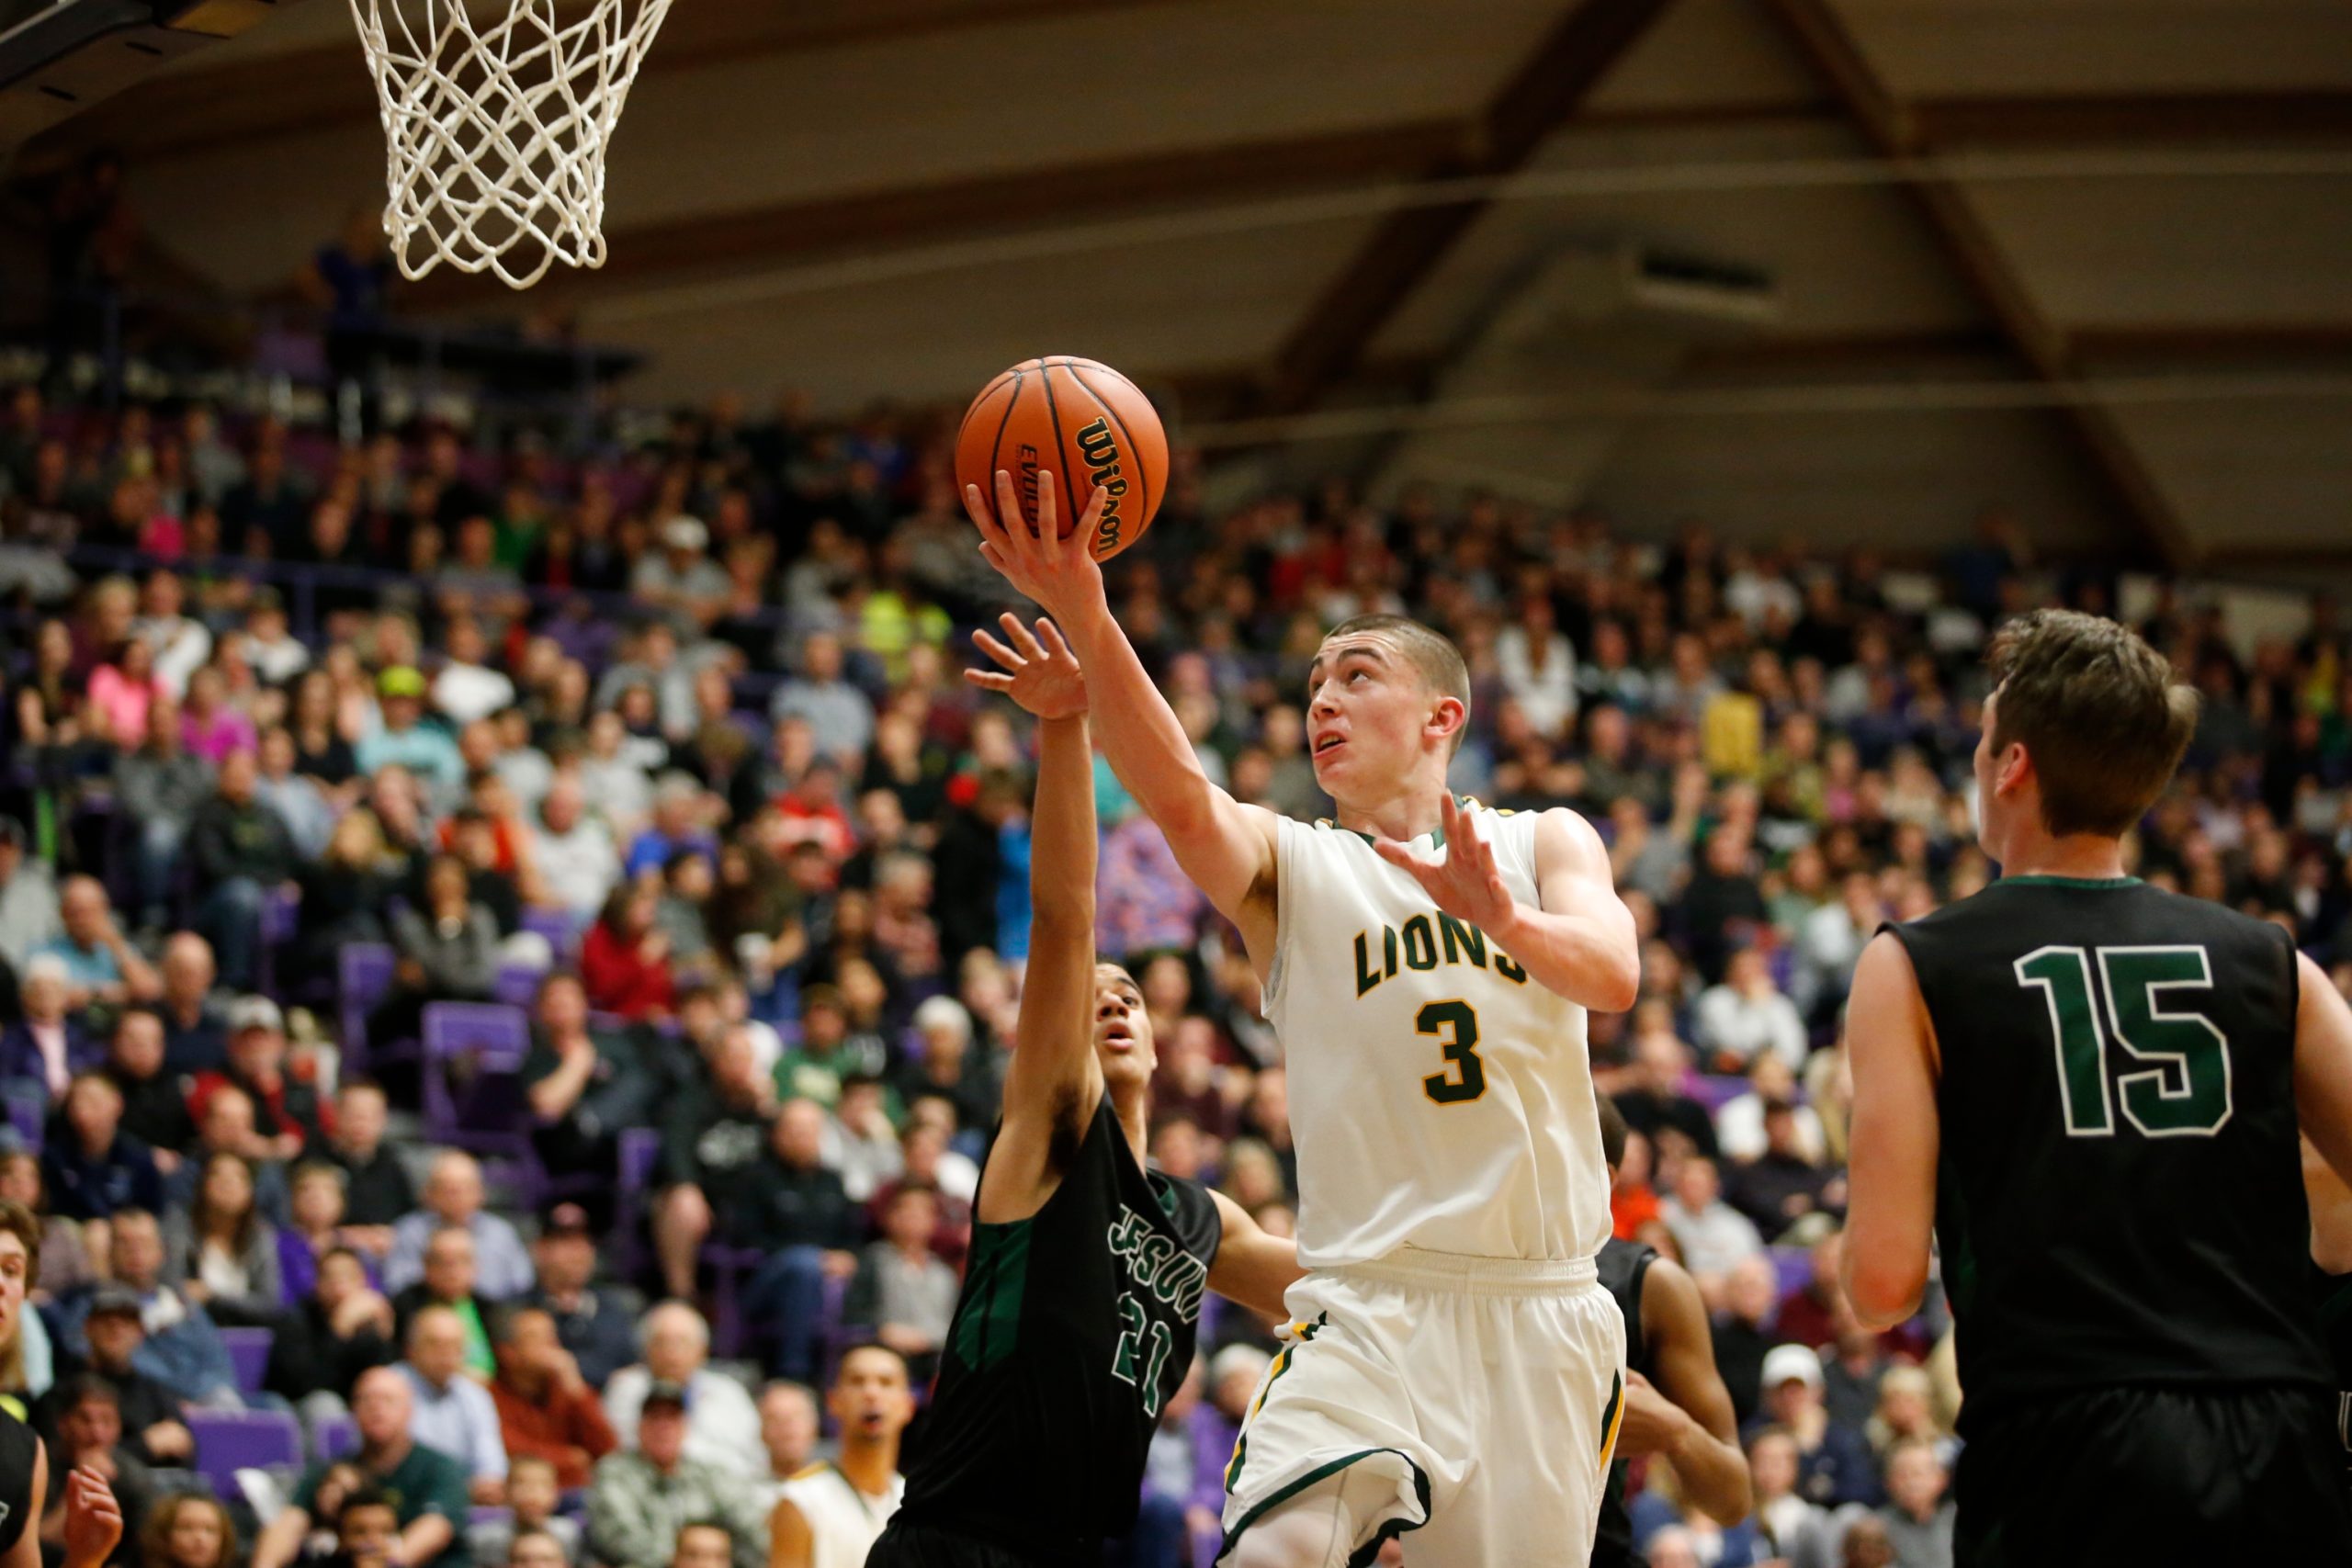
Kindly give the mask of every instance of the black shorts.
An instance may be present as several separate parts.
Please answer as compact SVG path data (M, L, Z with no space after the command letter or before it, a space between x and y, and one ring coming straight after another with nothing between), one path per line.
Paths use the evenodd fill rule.
M2083 1564L2185 1565L2344 1562L2352 1560L2352 1512L2341 1485L2334 1397L2320 1390L2291 1387L2193 1389L2142 1386L2108 1389L2062 1396L1971 1422L1957 1468L1955 1568L2077 1568Z
M954 1530L915 1523L900 1517L892 1520L866 1554L865 1568L1045 1568L1037 1561Z

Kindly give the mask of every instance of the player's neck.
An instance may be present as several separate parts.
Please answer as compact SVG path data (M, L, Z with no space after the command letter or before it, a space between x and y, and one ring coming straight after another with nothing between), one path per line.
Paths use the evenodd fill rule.
M1439 829L1442 818L1442 805L1447 793L1443 779L1416 783L1391 797L1369 806L1338 804L1338 820L1342 828L1379 839L1406 843Z
M2126 876L2120 840L2101 835L2082 834L2053 837L2037 832L2019 835L2001 864L2004 878L2030 875L2049 876L2080 880L2115 880Z
M888 1495L897 1466L899 1443L895 1437L868 1443L845 1438L836 1464L840 1472L861 1493L876 1498Z

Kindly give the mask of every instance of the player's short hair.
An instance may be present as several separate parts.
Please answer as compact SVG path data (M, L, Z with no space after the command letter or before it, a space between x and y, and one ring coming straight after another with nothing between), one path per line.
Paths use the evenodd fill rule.
M1606 1165L1612 1170L1622 1166L1629 1136L1628 1123L1611 1097L1604 1094L1596 1097L1598 1109L1602 1149Z
M832 1382L837 1384L845 1373L852 1357L861 1353L871 1352L885 1355L896 1362L902 1376L911 1382L911 1370L905 1354L880 1340L868 1337L854 1341L843 1348L836 1364ZM808 1393L804 1385L786 1384L794 1387ZM932 1190L928 1188L900 1190Z
M1464 710L1464 722L1452 738L1451 748L1457 752L1466 733L1471 705L1471 685L1466 662L1459 649L1446 636L1409 617L1385 613L1375 613L1351 617L1327 632L1325 641L1353 634L1377 634L1394 642L1430 691L1460 701Z
M0 1233L14 1235L19 1239L27 1255L26 1282L28 1290L39 1273L43 1231L40 1220L26 1206L12 1200L0 1200Z
M2042 825L2053 837L2087 833L2118 838L2132 827L2166 786L2192 736L2199 713L2195 689L2176 681L2168 662L2135 633L2113 621L2069 610L2037 610L2007 623L1994 637L1987 658L1997 698L1990 743L1997 752L2014 743L2026 747L2040 782Z

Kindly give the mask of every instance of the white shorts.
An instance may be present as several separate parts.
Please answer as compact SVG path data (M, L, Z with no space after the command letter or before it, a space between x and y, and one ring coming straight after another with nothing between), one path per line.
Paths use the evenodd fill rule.
M1256 1521L1295 1498L1310 1506L1343 1474L1354 1550L1350 1563L1370 1563L1385 1539L1413 1530L1407 1558L1448 1568L1531 1568L1588 1562L1623 1404L1625 1345L1623 1318L1613 1298L1596 1282L1594 1262L1476 1258L1407 1247L1376 1261L1311 1272L1288 1291L1289 1341L1261 1381L1227 1469L1222 1562Z

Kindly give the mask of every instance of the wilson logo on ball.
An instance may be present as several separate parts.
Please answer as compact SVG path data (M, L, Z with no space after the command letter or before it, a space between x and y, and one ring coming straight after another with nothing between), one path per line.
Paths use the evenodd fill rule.
M1108 498L1097 528L1095 547L1098 552L1116 548L1122 529L1120 520L1121 501L1129 488L1122 470L1118 445L1106 420L1099 418L1079 431L1077 440L1089 468L1090 483L1104 488Z

